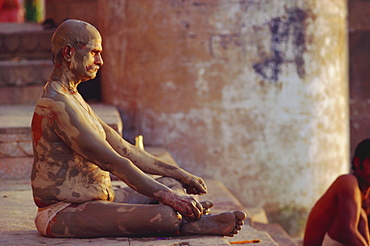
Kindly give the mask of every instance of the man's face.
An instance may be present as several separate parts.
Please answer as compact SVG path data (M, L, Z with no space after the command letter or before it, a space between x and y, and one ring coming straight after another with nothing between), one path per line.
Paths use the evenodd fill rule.
M71 70L72 72L78 80L85 81L95 78L98 71L103 64L103 61L101 56L102 48L102 42L100 38L93 38L86 44L77 44L77 46L74 50L74 54L71 61Z
M356 169L357 173L358 176L360 177L370 185L370 158L366 158L362 163L362 168L361 165Z

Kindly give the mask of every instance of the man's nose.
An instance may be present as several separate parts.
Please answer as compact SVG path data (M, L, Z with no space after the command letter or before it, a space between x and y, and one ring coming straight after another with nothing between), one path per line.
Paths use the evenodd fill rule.
M95 64L101 66L104 64L101 54L97 54L97 56L95 58Z

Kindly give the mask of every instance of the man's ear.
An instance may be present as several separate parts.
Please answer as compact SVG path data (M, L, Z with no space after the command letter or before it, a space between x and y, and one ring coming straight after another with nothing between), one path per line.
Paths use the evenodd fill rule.
M360 169L360 158L359 157L355 157L353 161L354 167L357 169L355 170Z
M74 53L74 49L69 45L65 45L62 51L63 56L66 61L69 62L70 62Z

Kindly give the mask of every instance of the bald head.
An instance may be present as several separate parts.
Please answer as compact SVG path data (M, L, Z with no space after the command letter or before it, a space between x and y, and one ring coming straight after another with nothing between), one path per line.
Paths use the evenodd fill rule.
M90 24L86 22L78 20L71 19L63 22L59 26L54 33L52 37L52 50L54 63L61 49L68 45L72 47L76 47L80 44L86 44L93 39L97 39L101 40L100 34L96 28Z

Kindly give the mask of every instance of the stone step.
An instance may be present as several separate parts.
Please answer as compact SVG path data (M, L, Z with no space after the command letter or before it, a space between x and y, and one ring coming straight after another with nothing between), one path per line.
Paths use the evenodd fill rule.
M258 223L258 222L253 224L253 226L256 230L265 232L266 233L279 245L284 246L298 246L298 243L282 228L279 224L273 223L266 223L268 224L262 223Z
M206 195L200 196L200 200L210 200L214 201L215 205L211 210L212 213L220 213L227 211L241 210L246 211L249 217L245 222L243 229L235 236L231 238L226 237L227 240L234 245L242 245L246 243L246 241L259 240L259 243L248 243L248 245L269 245L273 246L277 245L292 246L297 246L295 242L282 227L276 224L269 224L268 220L263 208L257 207L249 208L245 208L227 187L223 183L218 180L212 179L205 179L208 188L208 192Z
M40 96L44 86L42 85L29 85L31 86L21 87L1 87L0 90L0 105L9 105L28 104L35 104L37 100Z
M0 104L22 104L35 103L41 91L43 86L52 72L53 68L51 48L51 38L55 29L44 29L42 25L35 23L0 23Z
M48 79L53 70L54 66L52 60L27 60L22 59L18 60L14 60L0 61L0 87L21 87L33 85L44 85Z
M33 159L31 131L30 125L34 109L34 105L0 105L0 179L8 178L8 179L29 177ZM119 112L114 106L99 104L91 104L92 108L101 118L105 122L121 134L123 128L121 118Z
M45 59L52 60L51 45L50 40L55 29L44 29L42 25L34 23L0 23L0 60L14 59L12 58L17 57L34 60L37 59Z
M0 61L0 104L35 104L40 95L40 94L45 83L48 79L54 68L53 64L51 60L29 60L20 59L14 60Z

